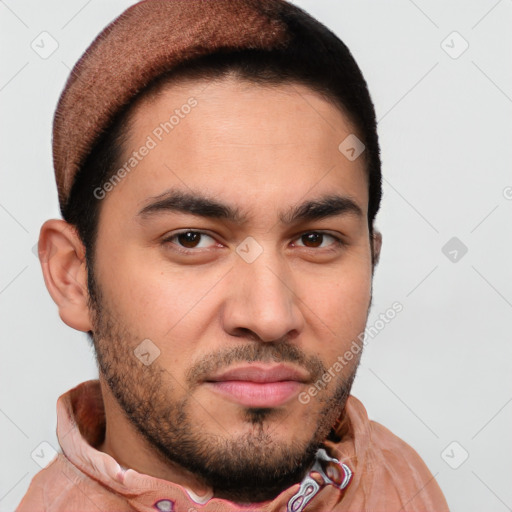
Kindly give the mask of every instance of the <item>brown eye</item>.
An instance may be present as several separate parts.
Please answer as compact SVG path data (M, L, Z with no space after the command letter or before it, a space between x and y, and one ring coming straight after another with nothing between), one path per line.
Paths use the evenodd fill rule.
M301 239L306 246L311 247L317 247L322 244L323 238L323 234L317 233L309 233L302 236Z
M177 246L177 251L179 248L188 249L204 249L213 247L216 241L213 237L200 231L188 230L177 233L163 240L163 244L167 244Z
M183 247L190 248L195 248L201 237L201 234L197 232L193 232L189 231L189 232L179 234L176 237L178 241Z
M310 248L325 248L334 243L336 245L342 245L342 241L336 237L332 235L326 233L318 232L311 232L303 234L298 240L302 243L298 245ZM331 240L331 244L324 244L327 238L327 241Z

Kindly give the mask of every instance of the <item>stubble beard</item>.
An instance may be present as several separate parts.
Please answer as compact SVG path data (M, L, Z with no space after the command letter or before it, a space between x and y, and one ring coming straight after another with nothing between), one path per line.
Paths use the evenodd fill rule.
M191 394L191 386L183 398L175 400L173 390L182 390L185 383L178 383L172 373L155 363L146 367L134 356L133 349L142 340L124 326L115 315L90 273L89 278L89 306L93 320L94 344L99 371L119 405L138 432L155 450L155 456L165 463L177 464L195 475L213 490L216 497L242 504L271 500L290 486L301 481L313 463L316 452L343 411L357 370L356 364L351 374L339 380L330 394L326 395L327 390L318 393L317 398L321 406L317 416L316 428L309 438L303 441L291 440L287 443L276 440L273 433L285 419L281 411L271 408L244 408L242 416L246 432L235 437L214 435L192 418L191 412L203 407ZM327 371L318 358L306 356L293 345L285 342L249 343L216 356L210 356L189 371L191 377L206 373L213 368L223 367L235 361L285 361L299 363L308 368L315 382ZM208 414L207 422L216 427L223 427L214 416Z

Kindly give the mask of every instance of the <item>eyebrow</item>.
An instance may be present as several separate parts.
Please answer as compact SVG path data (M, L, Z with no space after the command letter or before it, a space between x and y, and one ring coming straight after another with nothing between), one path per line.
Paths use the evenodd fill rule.
M213 219L221 219L237 224L245 224L248 220L248 216L237 207L227 204L195 192L188 192L171 189L160 195L150 198L148 203L138 212L137 217L142 220L146 220L154 216L171 212L178 212ZM363 212L357 203L350 197L336 194L331 194L293 206L286 212L280 212L279 217L280 222L285 225L292 225L300 222L311 221L342 215L353 215L362 218Z

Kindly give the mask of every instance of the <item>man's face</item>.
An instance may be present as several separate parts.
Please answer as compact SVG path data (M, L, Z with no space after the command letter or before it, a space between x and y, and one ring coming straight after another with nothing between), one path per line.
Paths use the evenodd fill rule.
M371 300L372 265L367 216L368 195L363 156L351 162L337 148L354 130L340 110L304 85L265 87L229 79L213 82L184 82L167 87L156 97L139 104L134 113L120 168L138 151L137 163L102 201L94 271L98 303L92 304L95 343L102 376L131 422L159 456L185 467L214 487L218 496L240 501L264 501L300 479L313 461L314 453L342 412L360 356L347 360L343 356L364 329ZM178 109L171 127L161 128Z

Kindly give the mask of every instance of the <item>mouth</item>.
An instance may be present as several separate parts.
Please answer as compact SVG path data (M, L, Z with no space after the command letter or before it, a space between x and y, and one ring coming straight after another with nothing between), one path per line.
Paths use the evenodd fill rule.
M291 400L310 379L309 374L303 370L281 364L272 366L257 364L252 364L230 369L206 379L204 383L211 391L231 401L247 407L259 407L264 408L281 406Z

